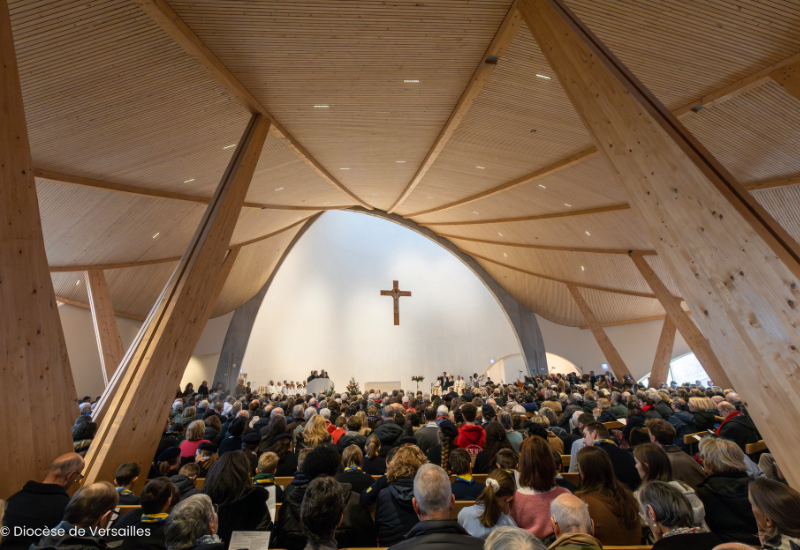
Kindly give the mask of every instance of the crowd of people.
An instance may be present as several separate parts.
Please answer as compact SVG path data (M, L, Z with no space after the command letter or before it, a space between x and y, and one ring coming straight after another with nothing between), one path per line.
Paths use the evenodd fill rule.
M0 549L224 550L236 531L261 531L270 534L270 547L289 550L382 547L417 549L601 550L605 546L651 545L657 550L730 550L740 547L792 550L800 543L800 493L789 487L779 466L768 452L746 455L746 447L761 439L740 398L730 389L687 385L649 388L594 375L530 377L517 384L473 386L441 395L404 391L291 395L272 383L266 396L241 383L230 393L221 386L178 392L151 464L120 463L114 479L86 485L69 494L83 476L84 458L97 428L91 420L91 403L83 403L73 431L76 451L53 459L43 480L30 480L0 508L4 529ZM705 432L696 445L685 444L684 435ZM140 506L118 518L114 511L121 505ZM579 483L573 484L562 473L579 473ZM276 486L276 477L292 477L285 487ZM456 501L469 501L454 518ZM487 474L483 483L474 475Z

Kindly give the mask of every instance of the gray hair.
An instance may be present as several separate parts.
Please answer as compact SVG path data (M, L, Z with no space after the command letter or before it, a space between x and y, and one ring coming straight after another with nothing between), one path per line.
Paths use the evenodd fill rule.
M445 470L439 466L429 463L420 467L414 479L414 495L420 510L427 515L436 512L446 512L450 510L450 506L452 493L450 479Z
M328 403L327 400L321 400L319 404L319 409L323 409L328 407Z
M313 416L317 415L317 411L314 407L310 407L305 410L304 415L305 421L308 422Z
M447 416L449 412L448 406L444 405L440 405L437 409L437 414L441 416Z
M647 514L647 505L652 507L656 522L666 527L675 528L694 526L692 506L684 494L668 484L660 481L650 481L642 486L637 494L641 507Z
M182 401L178 399L173 404L173 410L177 410L182 411L183 407L183 403Z
M524 416L526 415L526 411L524 407L521 405L517 405L513 407L512 411L514 414L518 414Z
M382 413L383 417L388 419L389 418L394 418L395 414L394 410L391 406L387 406L383 408Z
M207 409L209 405L209 401L207 400L203 400L200 402L200 406L205 409Z
M293 417L297 418L298 417L302 416L304 412L304 408L303 405L295 405L293 409L292 408Z
M82 413L83 412L86 410L90 410L92 405L90 404L92 403L81 403L79 407L79 409Z
M537 538L527 530L517 527L504 526L495 528L486 540L483 550L546 550L547 547Z
M587 503L574 495L567 493L561 495L552 501L550 508L551 516L563 534L568 533L578 533L591 534L591 519Z
M323 408L319 411L319 415L323 417L325 420L329 420L331 415L331 411L327 408Z
M270 418L273 418L277 416L284 416L284 412L282 408L280 407L275 407L270 413Z
M207 494L196 494L178 503L168 517L164 528L167 550L180 550L194 546L196 540L208 534L210 524L213 520L215 514L211 499Z
M577 403L577 402L581 401L581 395L578 393L572 393L569 398L569 401L573 403Z
M740 397L736 393L732 392L731 392L725 395L725 397L726 401L734 405L740 404L742 401Z
M511 414L507 412L502 412L499 416L499 421L503 428L508 431L513 429L513 423Z

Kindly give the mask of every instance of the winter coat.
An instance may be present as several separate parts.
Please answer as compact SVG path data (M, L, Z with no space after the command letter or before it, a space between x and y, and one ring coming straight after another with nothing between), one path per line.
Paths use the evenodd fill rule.
M597 421L602 423L609 422L613 422L617 421L616 415L613 410L608 409L602 411L600 415L597 419Z
M207 426L202 439L207 440L214 444L218 446L222 440L221 433L211 426Z
M701 411L694 413L693 420L694 421L693 432L695 433L708 430L713 430L714 426L717 422L714 413L707 411Z
M366 443L367 437L355 431L348 431L343 435L341 436L336 444L337 449L341 455L347 447L354 444L364 451L364 447Z
M693 432L694 426L694 418L692 414L687 411L675 411L669 418L668 422L672 425L676 432L676 436L674 440L675 445L682 449L686 449L688 446L684 444L684 436Z
M710 530L724 542L739 542L753 546L759 546L760 542L756 534L758 529L748 497L748 485L750 480L746 472L723 472L710 475L698 485L696 491L698 496L703 503L706 513L705 518Z
M482 427L475 425L465 425L460 428L458 436L455 441L456 445L468 451L472 456L476 456L483 449L485 438L485 432Z
M720 426L718 431L720 436L736 443L744 453L747 444L758 442L761 438L760 433L749 416L739 415L725 422Z
M86 535L82 536L74 536L70 535L70 531L75 527L66 521L63 521L56 526L55 530L62 530L65 534L52 534L48 536L43 536L37 545L31 545L31 550L57 548L60 550L104 550L108 548L104 540L98 537L92 537L87 529Z
M656 410L658 411L665 420L669 420L673 413L674 413L672 409L668 404L663 401L661 401L655 405Z
M242 497L235 501L220 505L217 513L219 521L219 529L217 533L227 546L230 542L233 531L269 531L273 529L273 524L267 504L269 497L268 491L261 487L253 487Z
M408 533L405 540L393 546L393 550L415 550L419 549L438 550L481 550L484 546L484 541L471 535L454 520L431 520L417 523Z
M381 425L377 427L373 433L378 437L381 443L381 455L384 456L392 447L396 445L399 440L405 435L402 427L394 422L384 421Z
M403 540L410 529L420 522L412 506L413 491L413 477L396 479L378 493L375 510L375 521L378 537L378 546L383 547L391 546Z
M195 482L189 477L185 475L180 474L170 477L170 481L179 489L181 496L181 501L200 492L195 486Z
M6 511L2 524L10 530L12 536L3 536L3 547L27 549L30 545L39 542L38 536L29 536L13 537L14 527L24 527L36 529L52 528L58 525L61 521L70 498L69 494L59 485L32 481L28 481L21 490L8 498Z
M305 477L302 472L298 472L293 481L286 487L283 498L283 502L278 512L278 517L275 529L275 547L288 550L302 550L306 547L307 539L302 530L300 519L300 509L303 498L311 480ZM345 501L344 518L334 534L340 548L351 547L367 547L375 545L375 528L368 509L361 505L359 496L351 491L352 487L348 484L340 484Z

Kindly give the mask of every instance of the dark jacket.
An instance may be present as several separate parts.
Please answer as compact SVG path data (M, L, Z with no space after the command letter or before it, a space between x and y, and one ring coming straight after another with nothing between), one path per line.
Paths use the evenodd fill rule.
M668 404L663 401L659 401L659 403L655 405L656 410L658 411L665 420L669 420L669 419L674 413L673 409Z
M431 448L439 444L438 436L440 431L438 427L430 426L425 425L414 433L414 436L417 442L417 446L421 449L423 453L427 453Z
M614 422L617 420L616 415L613 410L608 409L602 411L601 414L596 420L602 423L609 422Z
M492 458L496 459L496 455L493 457L490 456L488 451L482 450L477 455L473 467L473 474L488 474L497 468L496 464L496 460L492 460Z
M153 461L155 461L160 454L165 450L171 447L177 447L180 445L180 441L169 432L164 432L162 435L157 448Z
M293 452L287 452L283 457L279 458L277 469L274 477L293 477L297 471L298 463L298 454Z
M118 490L118 498L119 496L118 505L140 505L140 499L132 492L126 493L122 493L124 492Z
M31 550L49 548L57 548L61 550L104 550L108 548L105 542L100 537L82 536L71 536L70 531L75 527L64 520L57 525L57 528L64 531L64 535L54 535L42 537L38 544L31 546Z
M627 416L626 424L622 431L623 435L627 441L630 441L630 433L634 428L641 427L645 427L646 417L637 415Z
M442 445L440 444L432 448L426 453L426 457L429 463L435 464L441 467L442 455Z
M694 418L692 414L687 411L677 411L670 416L668 422L672 425L676 432L676 436L673 444L684 450L688 448L688 446L684 444L684 436L693 433L694 425Z
M750 545L760 545L759 539L756 535L758 528L748 498L748 490L749 478L746 472L725 472L711 475L698 485L696 492L703 504L706 512L705 520L710 529L714 533L724 542L739 542Z
M306 547L307 539L302 530L300 520L300 507L306 491L311 480L305 477L301 471L285 490L282 504L278 512L278 518L275 531L276 537L275 547L288 550L302 550ZM345 500L344 518L335 533L335 538L341 548L350 547L367 547L375 545L375 529L368 509L361 505L358 495L352 492L350 484L341 484Z
M641 480L635 465L635 460L631 452L621 449L613 443L602 443L597 445L608 454L614 470L615 476L623 483L627 485L630 490L635 491L640 484Z
M189 477L185 475L179 474L169 478L175 486L179 489L181 496L181 501L200 492L195 486L195 482Z
M237 451L242 449L242 444L241 437L230 436L221 441L219 446L218 453L220 456L226 452L231 451Z
M351 445L357 445L363 452L367 437L359 433L352 431L348 431L340 437L336 445L338 451L341 455L347 447Z
M597 403L594 401L584 401L582 408L585 413L592 415L595 408L597 408Z
M381 455L385 456L392 447L396 445L399 440L403 437L404 433L402 427L394 422L385 421L375 429L374 434L378 437L381 442Z
M565 429L569 430L569 422L571 421L572 417L575 412L584 412L583 408L577 403L573 402L568 404L564 407L562 415L558 422L558 426ZM588 414L592 414L591 412Z
M267 503L269 495L265 488L253 487L242 497L235 501L220 505L217 512L219 523L218 535L228 546L233 531L267 531L272 530L273 526Z
M47 527L51 528L57 526L61 521L70 498L67 492L60 485L39 483L34 481L28 481L21 490L8 498L6 511L3 521L3 526L8 527L13 535L14 527L18 526L39 529ZM23 537L3 536L3 548L14 549L18 548L26 550L30 545L38 542L38 536Z
M222 436L221 436L220 432L211 426L207 426L204 433L203 439L207 440L216 445L219 446L222 440Z
M693 433L709 430L713 430L714 426L717 422L714 413L707 411L701 411L694 413L693 418L694 424L693 429Z
M471 535L454 520L436 520L417 523L408 533L404 541L391 547L396 550L424 549L429 550L478 550L484 548L484 541Z
M378 546L383 547L391 546L403 540L408 531L420 521L414 511L412 503L413 493L413 478L401 478L392 482L378 494L375 510L375 521L378 537Z
M719 431L719 435L734 442L745 452L746 445L750 443L755 443L762 439L760 434L750 417L740 414L721 425Z
M122 541L122 544L116 550L166 550L164 527L165 523L146 523L141 521L141 517L143 513L141 509L135 509L121 517L114 525L114 529L122 529L128 527L135 529L147 529L148 535L138 535L134 534L124 537L109 537L108 541L112 546L116 546L113 542Z
M377 475L385 475L387 467L385 458L380 456L376 456L375 458L371 459L364 457L362 467L364 472L372 476Z
M451 490L453 495L457 501L471 501L476 500L478 496L485 489L485 484L477 481L473 479L469 481L461 477L456 477L456 479L451 485Z
M356 470L347 470L343 473L338 475L336 479L339 483L351 485L351 491L359 494L373 484L375 480L372 475L365 473L361 468Z
M707 533L685 534L680 534L662 538L654 543L652 550L711 550L718 545L723 543L714 533L706 532Z

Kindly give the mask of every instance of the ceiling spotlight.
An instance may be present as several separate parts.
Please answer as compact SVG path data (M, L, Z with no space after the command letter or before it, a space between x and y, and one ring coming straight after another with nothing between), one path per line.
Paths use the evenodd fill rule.
M543 79L550 80L551 78L551 77L544 75L540 74L536 74L536 76Z
M539 184L540 187L544 189L546 189L546 186L545 186L541 184Z
M585 270L584 266L581 266L582 271L586 271Z
M564 203L565 206L570 207L571 207L571 205L567 203Z
M80 284L80 280L79 280L77 281L76 282L76 286Z
M507 257L507 255L505 252L503 253L504 257Z
M476 166L477 169L485 169L485 167L483 166Z
M498 232L498 235L502 237L504 235L502 233Z
M479 215L480 214L476 211L473 211L473 214Z
M160 232L157 232L152 238L154 239L158 237L160 234Z
M182 183L187 183L195 181L195 179L193 178L191 179L186 180Z
M223 149L227 149L236 147L236 144L233 144L223 147Z
M585 231L585 233L588 235L586 236L591 236L590 232L589 231Z
M536 129L533 129L529 132L533 133L536 133Z
M396 163L404 163L407 161L403 160L397 160Z
M317 108L329 108L329 105L315 105L312 107Z
M276 192L284 189L284 187L279 187L281 188L276 188L275 190Z
M404 79L403 83L418 83L421 82L417 79Z
M351 168L347 167L340 167L340 170L348 170Z

